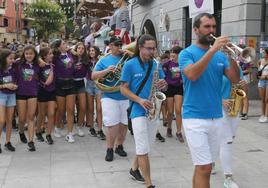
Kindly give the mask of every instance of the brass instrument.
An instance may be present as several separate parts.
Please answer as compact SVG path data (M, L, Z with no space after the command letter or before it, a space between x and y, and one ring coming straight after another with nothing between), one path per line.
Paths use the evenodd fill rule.
M157 89L156 84L158 82L159 78L159 70L160 62L158 62L155 58L154 60L157 64L156 68L153 74L153 77L152 84L149 97L149 101L151 101L153 105L153 107L152 109L147 111L146 116L150 121L153 121L158 119L161 109L161 105L164 100L166 100L166 95L162 92Z
M107 73L103 78L96 79L95 81L96 87L102 91L110 93L111 92L115 92L120 90L120 81L121 73L124 63L130 59L130 57L126 52L116 65L115 68L116 69L112 72ZM123 47L124 52L126 50L127 50L134 53L136 45L136 42L133 42ZM105 55L103 58L105 57L110 54ZM107 85L108 84L110 85Z
M230 42L229 44L233 47L226 45L225 46L225 47L229 52L232 59L237 60L240 58L246 63L251 63L256 57L256 53L255 49L251 47L247 47L244 49L241 48L235 44ZM213 34L209 35L216 40L217 39ZM234 48L233 50L232 47Z
M231 104L228 110L228 115L232 117L236 117L237 116L239 111L240 111L241 105L243 98L247 97L246 96L246 93L241 89L239 89L240 85L238 84L237 84L233 86L231 92Z

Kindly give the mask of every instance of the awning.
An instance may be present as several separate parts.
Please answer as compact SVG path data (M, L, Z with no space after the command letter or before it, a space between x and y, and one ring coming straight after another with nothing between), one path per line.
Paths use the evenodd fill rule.
M80 4L77 6L76 13L78 15L86 17L90 16L95 17L101 18L103 17L110 16L113 14L114 10L112 4L111 5L112 0L82 0Z

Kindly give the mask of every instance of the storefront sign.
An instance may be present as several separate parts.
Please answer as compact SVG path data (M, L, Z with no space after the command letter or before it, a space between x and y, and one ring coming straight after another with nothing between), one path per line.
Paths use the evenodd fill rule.
M192 18L198 15L198 14L206 12L212 14L214 13L214 5L213 0L189 0L189 4L190 18Z

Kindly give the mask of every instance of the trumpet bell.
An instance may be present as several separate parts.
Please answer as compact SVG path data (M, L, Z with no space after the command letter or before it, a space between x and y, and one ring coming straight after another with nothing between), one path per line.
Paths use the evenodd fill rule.
M250 47L246 47L246 48L242 50L241 55L241 56L245 61L246 63L250 63L255 60L256 56L256 52L254 48Z

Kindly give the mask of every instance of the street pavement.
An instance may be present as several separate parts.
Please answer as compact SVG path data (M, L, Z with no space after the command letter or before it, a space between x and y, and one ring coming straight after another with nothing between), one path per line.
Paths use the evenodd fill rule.
M76 142L72 144L67 143L63 138L58 139L54 138L55 144L50 146L45 143L39 143L36 141L37 152L31 152L27 151L27 146L19 142L18 135L14 130L12 137L12 142L16 147L16 152L10 153L3 148L5 134L2 135L1 142L3 152L0 156L0 187L3 188L101 188L143 188L145 186L132 180L129 175L129 171L132 160L135 154L133 137L128 133L124 147L128 153L128 157L122 158L115 154L115 158L113 162L107 162L104 160L106 148L105 142L88 135L82 138L75 137ZM268 123L258 123L258 119L260 115L260 101L250 101L249 120L239 120L239 125L233 151L234 167L234 178L241 188L268 188ZM180 144L174 135L172 138L166 138L166 142L162 143L157 140L152 147L152 151L150 155L152 179L157 188L191 188L191 183L193 168L189 151L186 144ZM216 165L217 174L211 176L211 188L223 188L223 176L219 161ZM160 132L164 135L166 129L160 125ZM88 131L85 127L83 131Z

